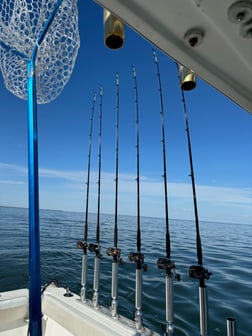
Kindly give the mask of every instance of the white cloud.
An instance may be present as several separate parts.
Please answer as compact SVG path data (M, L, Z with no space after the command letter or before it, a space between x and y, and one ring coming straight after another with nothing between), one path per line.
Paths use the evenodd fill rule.
M4 184L11 185L11 184L15 185L19 185L28 184L24 181L21 181L9 180L0 180L0 184Z
M53 208L55 203L55 209L59 207L59 202L56 203L56 194L61 193L59 198L62 202L62 208L71 209L82 211L86 190L87 171L66 171L43 168L39 168L40 182L41 204L48 204ZM252 217L252 198L252 188L230 188L219 186L196 185L197 198L199 207L202 213L214 216L214 213L219 216L221 211L228 216L234 211L242 217L248 220ZM164 187L162 179L157 180L144 176L140 177L140 186L141 208L143 211L143 215L154 216L163 215L164 201ZM193 215L192 198L192 191L191 184L187 183L180 183L168 182L168 195L169 207L171 216L186 216L190 213ZM119 174L119 211L125 214L135 214L136 202L136 177L132 174ZM16 184L27 184L27 169L21 166L9 164L0 163L0 183L10 187ZM106 212L114 212L115 178L114 174L105 172L101 174L101 190L102 210ZM98 175L97 171L90 171L90 197L93 200L92 205L96 207L97 191L97 183Z

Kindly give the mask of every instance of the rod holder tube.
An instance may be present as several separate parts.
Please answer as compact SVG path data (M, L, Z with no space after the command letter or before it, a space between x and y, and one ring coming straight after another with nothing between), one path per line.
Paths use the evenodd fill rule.
M199 286L199 297L200 315L200 336L208 336L208 309L207 294L207 290L206 286L203 287Z
M236 320L233 318L229 317L228 319L227 317L227 336L236 336Z
M166 322L167 326L166 331L166 335L170 336L173 335L174 328L173 321L174 314L173 305L173 281L172 276L167 274L166 277Z
M93 293L93 297L92 302L93 300L93 305L94 307L98 307L98 303L99 289L99 284L100 266L100 257L98 256L96 256L94 260L94 276Z
M87 254L85 253L83 253L82 260L82 268L81 285L82 285L80 299L81 297L81 301L86 302L86 287L87 271Z
M135 313L135 323L137 331L142 330L143 326L142 321L142 269L136 269L136 274L135 301L136 312Z
M111 49L118 49L122 47L124 42L124 36L125 38L124 31L124 24L118 17L114 16L111 12L106 9L104 9L104 42L107 47Z
M117 307L118 307L117 297L118 287L118 263L114 261L113 260L112 267L112 277L111 294L112 301L111 304L111 313L112 317L118 317Z
M180 83L181 89L188 91L194 89L196 86L196 76L194 72L188 69L180 64L178 64L179 72Z

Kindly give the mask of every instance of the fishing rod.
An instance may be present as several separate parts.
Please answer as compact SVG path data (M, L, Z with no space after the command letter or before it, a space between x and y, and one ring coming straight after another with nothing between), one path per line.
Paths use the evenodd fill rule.
M153 50L154 61L156 65L158 81L158 88L160 100L160 110L162 135L162 139L163 163L163 174L164 190L165 212L166 234L166 239L165 237L166 245L166 258L158 258L157 264L158 268L162 269L166 271L166 330L164 335L172 335L174 330L173 320L174 316L173 305L173 277L175 273L175 263L171 259L171 251L170 238L169 227L168 204L168 197L167 180L166 157L165 134L164 113L162 88L160 72L158 60L157 56L155 51ZM180 276L176 273L175 277L180 281Z
M185 79L186 75L193 80L193 78L189 75L194 72L192 72L182 66L177 64L178 69L180 74L183 74L183 79L180 75L181 89L181 93L183 106L184 116L186 128L188 149L190 166L190 172L192 188L195 218L196 234L196 243L197 253L198 265L194 265L189 267L189 276L195 279L199 279L199 295L200 317L200 336L208 336L208 312L207 293L207 289L204 281L210 278L211 274L208 270L203 267L203 257L201 239L200 234L198 214L196 193L193 163L190 135L188 117L185 99L183 86L182 84ZM188 86L194 88L196 85L190 85Z
M102 124L102 106L103 88L104 87L100 86L100 101L99 124L99 131L98 138L99 136L98 155L98 192L97 215L96 238L96 242L95 244L91 243L89 245L89 251L95 253L94 266L94 271L93 294L93 299L92 297L93 305L94 307L98 307L99 286L100 266L100 258L101 258L99 242L100 244L100 197L101 191L100 193L101 187L101 146Z
M140 175L139 152L139 123L138 100L138 94L137 83L136 70L134 66L132 68L134 84L135 96L136 121L136 151L137 171L137 175L136 179L137 185L137 245L137 253L132 252L128 255L129 260L136 263L136 273L135 296L135 309L136 307L135 316L135 324L137 331L141 331L143 329L142 312L142 269L147 270L146 265L143 265L144 259L144 255L141 251L141 239L140 216Z
M88 245L87 241L88 237L88 227L89 199L90 177L90 165L91 159L92 141L93 123L95 106L96 98L96 92L93 97L91 112L90 125L89 139L88 158L88 164L87 179L86 186L87 184L86 195L86 210L85 215L84 234L84 238L83 242L79 241L77 242L77 246L78 248L83 250L82 262L81 291L80 297L82 302L86 302L87 276L87 251Z
M115 208L114 231L114 247L109 247L106 254L113 257L112 266L112 276L111 295L111 299L112 299L110 308L112 317L118 318L118 299L117 301L118 295L118 262L121 263L123 262L120 257L121 253L121 249L118 248L118 145L119 123L119 76L116 72L116 138L115 153L116 157L115 162L116 160L115 168L116 172L115 173Z

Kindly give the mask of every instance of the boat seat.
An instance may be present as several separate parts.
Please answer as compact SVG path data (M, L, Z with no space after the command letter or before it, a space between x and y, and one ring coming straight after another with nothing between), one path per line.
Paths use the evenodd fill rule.
M4 332L4 331L18 327L22 325L27 325L27 322L25 322L28 316L28 290L16 290L13 291L1 293L0 298L0 333Z

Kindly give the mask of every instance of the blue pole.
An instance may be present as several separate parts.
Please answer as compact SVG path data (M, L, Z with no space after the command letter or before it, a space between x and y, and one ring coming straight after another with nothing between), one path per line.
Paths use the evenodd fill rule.
M27 84L28 98L28 152L29 186L29 272L30 276L29 295L29 330L31 336L42 336L41 308L41 290L40 267L40 243L39 220L39 192L38 169L38 149L37 126L37 115L36 92L36 81L34 60L30 60L27 65L28 71L28 80Z
M29 330L30 336L42 336L42 322L41 299L41 288L40 265L40 240L39 217L39 191L38 168L38 148L37 125L37 112L36 89L36 80L35 65L36 57L39 45L41 44L54 18L57 11L63 0L58 0L53 11L52 12L34 47L31 57L27 64L27 88L28 110L28 153L29 197L29 272L30 276L29 281Z

